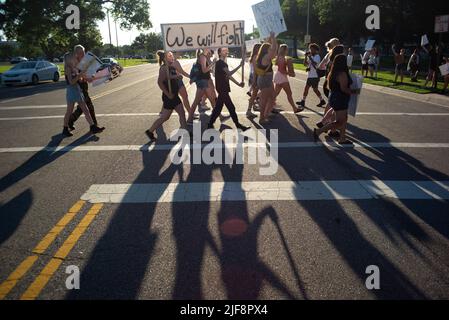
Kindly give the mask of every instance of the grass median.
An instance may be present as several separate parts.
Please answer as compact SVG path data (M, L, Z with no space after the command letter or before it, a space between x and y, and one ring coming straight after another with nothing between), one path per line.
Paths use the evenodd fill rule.
M412 82L410 77L407 72L404 75L404 84L394 84L395 75L393 71L379 71L378 74L377 79L371 78L369 77L364 79L364 83L381 86L420 94L441 93L444 84L441 82L438 83L438 90L436 91L431 88L424 88L425 79L425 75L420 75L418 83ZM294 69L306 72L306 67L301 63L294 63ZM352 70L354 73L361 74L361 68Z

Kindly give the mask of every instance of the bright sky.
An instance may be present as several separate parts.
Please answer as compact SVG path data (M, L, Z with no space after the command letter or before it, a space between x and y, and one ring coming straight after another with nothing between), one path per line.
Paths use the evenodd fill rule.
M251 6L263 0L166 0L150 0L151 9L150 10L150 18L154 27L150 30L145 30L144 32L154 31L159 33L161 23L198 22L207 22L237 20L245 20L246 32L251 32L255 22ZM123 31L119 29L118 34L119 45L131 44L134 39L140 32L136 30L128 31ZM104 43L109 43L109 36L107 20L99 24ZM113 44L116 45L116 31L114 22L111 19L111 35ZM191 3L194 3L194 8Z

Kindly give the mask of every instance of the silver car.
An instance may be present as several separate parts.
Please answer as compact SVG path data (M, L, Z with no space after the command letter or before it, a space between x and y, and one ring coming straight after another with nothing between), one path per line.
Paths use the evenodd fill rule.
M38 84L40 81L44 81L51 80L58 83L60 76L60 72L58 67L54 64L47 61L28 61L26 62L22 62L14 66L14 67L2 74L2 83L8 86L16 84L27 84L31 83L34 85Z

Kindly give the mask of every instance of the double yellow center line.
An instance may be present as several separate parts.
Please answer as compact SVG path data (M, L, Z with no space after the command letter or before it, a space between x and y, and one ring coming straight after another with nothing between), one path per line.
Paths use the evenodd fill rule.
M94 204L62 245L21 297L22 300L33 300L37 298L48 282L83 234L84 234L91 223L101 210L104 204ZM39 243L32 251L33 254L28 257L14 270L4 282L0 284L0 300L3 300L32 267L38 259L50 246L58 236L83 208L86 202L80 200L68 211Z

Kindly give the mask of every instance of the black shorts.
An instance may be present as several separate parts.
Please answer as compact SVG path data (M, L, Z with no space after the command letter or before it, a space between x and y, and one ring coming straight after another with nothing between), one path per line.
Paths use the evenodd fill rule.
M368 64L362 64L362 70L368 70Z
M177 94L173 99L169 99L164 93L162 96L163 106L163 108L169 110L173 110L179 105L183 103Z
M320 80L320 78L308 78L306 84L306 85L311 87L315 89L316 88L318 88Z
M403 63L401 64L397 64L396 67L396 72L405 71L407 66L405 65L407 64Z
M347 110L349 107L350 96L349 96L338 91L333 91L335 92L330 92L329 100L329 104L332 109L336 111L340 111Z

